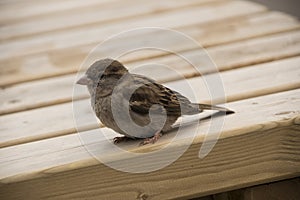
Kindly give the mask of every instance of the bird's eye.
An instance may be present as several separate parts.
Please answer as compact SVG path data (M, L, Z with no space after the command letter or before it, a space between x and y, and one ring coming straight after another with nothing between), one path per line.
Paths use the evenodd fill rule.
M100 73L98 77L100 79L101 79L105 76L104 73Z
M111 68L112 73L113 72L117 72L119 70L118 67L115 66Z

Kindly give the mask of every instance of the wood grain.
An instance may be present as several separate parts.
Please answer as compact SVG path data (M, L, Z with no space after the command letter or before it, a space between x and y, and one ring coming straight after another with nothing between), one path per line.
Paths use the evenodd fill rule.
M300 51L300 30L291 31L291 32L276 34L269 36L240 41L242 42L233 42L229 44L221 45L205 49L207 54L200 49L185 51L179 53L180 56L173 54L161 57L138 61L136 62L127 64L131 69L131 66L136 68L143 65L151 63L156 63L167 66L168 66L178 73L170 73L170 70L159 73L157 73L149 67L144 67L141 71L151 77L154 77L159 80L170 81L182 78L182 74L186 77L199 76L199 73L204 74L216 72L216 68L220 71L228 70L245 66L291 57L299 55ZM141 53L147 54L149 51L145 50L140 52ZM206 56L208 54L211 59ZM181 57L185 58L186 60L182 59Z
M243 16L249 14L262 12L266 10L265 7L251 2L243 1L226 1L224 2L220 2L215 5L197 6L190 8L185 8L180 10L176 10L168 12L158 13L152 16L142 16L138 18L130 19L122 21L118 21L107 24L91 26L92 27L83 27L77 30L70 30L54 32L50 34L37 35L32 38L27 37L13 40L11 41L3 41L0 45L0 50L2 53L0 59L10 58L13 57L52 50L56 50L68 47L70 48L76 46L85 44L98 42L99 43L111 36L119 33L125 30L142 27L157 27L174 28L182 26L182 20L184 20L184 26L212 22L226 18Z
M102 5L103 6L108 3L112 3L112 4L116 3L116 0L87 0L83 2L79 0L64 0L60 1L54 0L47 2L27 0L27 1L16 2L16 1L13 2L10 0L6 2L2 0L0 3L1 4L0 11L0 20L1 24L8 24L13 22L17 22L26 21L31 19L34 20L34 18L39 17L54 15L61 12L69 12L75 9L84 9L85 7L89 7ZM19 11L17 12L12 12L12 10Z
M234 115L227 116L221 136L213 151L206 157L200 160L197 156L200 146L203 141L203 134L210 123L204 122L199 128L199 134L192 145L181 158L171 165L161 170L145 174L133 174L115 171L93 160L82 145L76 134L55 138L34 143L0 149L1 155L14 154L1 160L1 198L21 199L25 193L29 198L36 199L40 198L65 199L94 196L103 199L119 199L123 197L131 199L147 196L152 199L190 198L249 186L298 176L300 172L299 123L300 90L291 90L291 91L245 100L228 104L238 112ZM143 147L140 151L144 152L155 149L171 141L172 137L168 133L156 144ZM96 151L101 145L101 140L97 144L95 139L91 145ZM173 144L175 148L186 143L181 142ZM70 149L64 149L60 144L66 144ZM48 148L47 145L56 144L57 147ZM122 162L129 164L131 162L123 160ZM24 157L17 152L22 152ZM92 138L92 132L88 133ZM75 145L72 141L77 141Z
M209 48L207 50L211 58L217 65L217 69L221 71L267 61L280 59L293 56L300 54L299 41L300 43L300 31L292 31L294 32L282 33L277 35L258 38ZM6 114L14 112L67 102L71 101L72 97L72 89L76 78L73 74L60 77L52 78L34 82L24 83L1 89L2 97L0 100L0 114ZM125 65L131 69L144 64L151 63L158 63L166 65L177 72L177 73L167 68L157 67L153 70L154 66L141 68L138 72L151 77L161 82L166 82L171 80L182 79L182 76L189 77L198 75L197 71L191 65L175 55L161 57L128 63ZM206 74L214 70L214 66L209 61L205 55L199 56L198 50L194 50L181 53L200 67L202 74ZM17 76L14 72L14 77L8 76L2 80L6 80L11 81L13 77L17 82L17 78L24 75ZM79 99L87 97L87 94L82 91L74 99ZM23 93L22 98L17 98L19 93ZM73 62L75 59L70 59L64 62ZM76 64L68 66L73 68ZM285 48L280 47L285 44Z
M27 36L38 35L38 34L51 32L59 30L66 30L70 31L75 27L80 27L84 26L87 30L89 25L111 23L116 20L119 24L123 20L129 18L137 18L141 16L162 13L165 11L171 11L177 8L183 9L186 7L200 6L204 3L213 2L213 0L202 1L194 0L186 1L180 0L175 2L171 0L156 2L155 1L151 2L144 0L128 0L126 1L121 1L117 3L103 4L95 5L85 8L86 5L75 10L60 12L56 12L51 15L42 16L31 18L27 21L23 20L20 22L4 24L0 29L1 33L0 36L0 40L6 41L18 38L23 38ZM60 6L59 5L52 5L54 6Z
M0 5L0 148L0 199L141 199L189 199L300 176L300 44L300 26L298 20L283 13L268 11L266 7L247 1L220 0L162 1L130 0L119 1L97 0L75 1L65 0L42 1L36 0L1 0ZM139 141L130 141L116 145L124 151L115 152L110 142L119 134L102 126L91 110L86 87L78 87L72 97L77 70L81 74L95 60L101 57L115 57L122 48L130 48L151 46L150 40L164 46L167 51L160 51L156 49L145 49L121 55L120 60L133 72L149 76L182 93L194 102L217 103L234 110L236 114L201 119L215 112L200 113L201 123L195 124L195 116L180 118L177 124L183 122L182 131L177 135L175 130L165 135L154 145L139 146ZM133 35L120 37L114 43L94 50L86 63L82 62L95 46L109 37L122 31L145 26L165 27L182 33L194 39L198 46L179 39L170 34L152 30L147 33L142 31ZM199 151L208 150L218 136L218 142L205 158L199 159ZM164 163L172 157L177 159L158 171L154 166ZM119 171L108 166L117 163ZM223 91L229 103L224 104ZM214 126L215 120L221 120L219 126ZM155 171L142 174L147 168ZM135 154L127 156L124 150ZM158 150L165 150L153 157ZM184 61L180 55L194 64ZM212 95L218 86L219 92ZM179 156L181 150L187 150Z
M223 83L224 91L228 101L234 101L256 96L279 92L300 87L299 76L299 67L300 57L288 59L264 64L220 73ZM76 132L73 116L72 102L51 106L2 116L0 119L1 127L1 147L39 140L46 138L69 134ZM209 77L194 77L196 78L186 80L178 81L166 84L167 86L180 92L195 102L210 102L210 93L206 85L205 80L209 80ZM96 122L88 99L79 101L74 106L79 109L74 110L79 113L81 122L78 128L85 130L98 127L98 123ZM83 87L79 87L78 95L87 96L87 90ZM216 96L213 100L215 102L221 101ZM40 117L45 115L47 112L47 118ZM67 94L70 98L71 93Z
M53 52L36 54L29 56L24 56L17 59L6 59L0 61L0 85L5 86L31 80L60 75L63 75L76 72L87 55L96 44L80 46L75 48L60 49ZM267 35L271 33L276 33L295 29L299 27L299 23L290 17L277 13L269 13L256 16L244 18L235 21L233 20L223 21L216 26L197 26L187 27L185 31L184 29L179 30L192 37L205 46L209 46L221 44ZM167 52L159 51L138 51L121 57L121 60L126 63L143 59L148 59L154 56L160 56L165 54ZM160 42L176 52L180 52L192 48L190 44L191 43L183 44L178 41L174 42L168 35L159 35ZM120 41L119 45L130 46L133 41L142 42L149 39L150 42L153 37L150 33L150 35L140 35L142 39L126 38ZM93 57L89 60L98 59L100 54L102 58L105 55L111 57L114 48L118 48L118 46L108 46L110 47L100 49L94 53L95 57ZM271 43L266 36L265 41ZM287 46L293 47L293 42ZM243 40L240 45L245 46ZM284 49L278 49L279 53ZM271 54L275 54L276 52L271 51ZM230 49L225 49L225 51L230 51ZM246 47L252 48L247 45Z
M52 17L58 14L67 13L67 12L71 14L75 12L75 13L81 10L81 13L87 12L87 10L95 7L100 10L106 12L105 9L111 9L117 5L124 6L124 3L133 7L135 7L133 3L138 4L140 2L144 4L146 2L133 0L125 0L121 1L113 0L87 0L83 2L79 0L54 0L47 2L38 1L31 0L21 1L17 2L16 0L12 1L12 0L7 1L3 0L0 3L0 22L3 24L14 23L18 23L22 21L36 20L35 18L47 17ZM213 1L219 1L217 0L197 0L198 4L207 3ZM138 7L142 9L147 9L148 5L151 7L151 2L147 2L148 4L144 8ZM167 2L166 0L166 4L169 4L170 8L174 7ZM176 7L177 2L173 2L174 6ZM10 12L15 9L18 12ZM134 11L139 12L138 9ZM111 17L115 17L112 14ZM99 8L100 4L102 6ZM160 2L156 2L159 4Z

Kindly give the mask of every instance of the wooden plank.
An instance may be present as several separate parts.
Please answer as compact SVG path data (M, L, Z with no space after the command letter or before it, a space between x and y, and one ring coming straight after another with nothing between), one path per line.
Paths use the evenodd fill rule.
M11 58L0 61L0 85L3 86L31 80L45 78L45 77L61 75L75 72L94 45L85 45L74 48L64 49L57 51L47 53L33 54L35 55L21 57L17 59L11 59ZM186 27L186 30L181 29L178 31L182 31L192 37L205 46L209 46L227 43L280 32L299 28L299 23L294 19L280 13L267 13L256 16L251 16L236 20L225 21L215 26L198 26ZM123 62L132 61L139 59L162 55L164 55L162 51L141 51L130 54L122 59ZM185 49L192 48L178 42L170 42L166 45L179 52ZM103 49L97 54L102 55L110 55L110 52L116 47L112 46L112 47ZM131 45L127 42L133 42L132 38L128 38L120 41L120 45ZM165 38L167 39L162 38L161 42L167 41L170 37ZM289 48L293 46L293 44L289 44ZM153 36L149 36L142 36L145 38ZM264 40L269 41L266 36ZM284 50L281 48L280 52ZM271 54L276 53L272 51ZM37 69L37 65L40 67Z
M156 1L136 0L129 0L125 1L120 1L116 3L93 5L87 8L81 7L78 9L67 12L55 12L55 14L31 18L27 21L23 21L5 24L0 27L0 40L9 40L42 33L51 32L62 29L72 31L71 28L84 26L87 31L90 24L99 24L98 26L107 22L117 21L119 23L125 19L134 17L137 18L144 15L147 15L161 13L167 11L169 12L174 9L184 9L185 7L200 6L204 3L213 2L213 0L201 1L197 0L185 1L183 0L175 1L170 0L154 2ZM58 5L52 5L57 7Z
M189 198L246 187L258 184L300 176L300 138L298 138L300 117L300 101L299 97L300 89L274 94L232 103L228 105L235 110L236 114L227 116L221 136L213 150L208 156L200 160L197 156L199 148L203 141L203 133L207 130L209 123L205 122L200 125L198 135L193 144L177 161L165 168L151 173L134 174L116 171L96 162L85 150L90 145L96 150L103 145L101 139L98 143L88 144L84 147L76 134L13 147L0 149L1 155L16 154L2 159L0 169L2 183L0 197L4 199L22 199L25 193L29 199L42 199L46 198L57 199L72 199L82 197L88 198L92 196L103 199L119 199L123 198L134 199L142 196L146 196L152 199L160 199ZM155 144L142 147L132 147L141 152L154 150L171 141L172 137L168 134ZM185 144L184 140L170 146L176 148ZM127 164L131 163L121 160L121 157L111 157ZM63 148L61 144L66 144L67 148ZM107 157L111 156L107 148ZM169 156L175 151L171 149ZM159 159L165 159L163 154ZM94 134L89 131L90 137ZM126 149L126 145L121 146ZM145 165L149 161L145 160ZM54 148L51 144L55 144Z
M72 89L75 82L76 77L74 74L59 77L44 79L38 81L23 83L2 89L0 89L1 93L0 106L0 115L16 112L47 106L53 105L72 101ZM84 92L82 96L78 96L77 98L87 97L87 94ZM22 96L19 95L22 94Z
M19 22L24 20L33 19L35 17L39 17L56 13L69 11L75 9L84 9L85 7L96 6L102 5L103 6L108 3L116 3L116 0L88 0L84 1L78 0L66 0L60 1L54 0L46 2L44 1L29 1L29 0L18 2L13 2L10 0L6 3L2 0L0 3L1 4L0 9L0 22L3 26L13 22ZM13 9L16 12L12 12Z
M223 72L220 75L223 81L225 93L228 101L234 101L246 98L283 91L300 87L300 82L298 77L300 57L293 58L240 69ZM1 131L1 147L19 144L72 133L76 132L73 116L72 103L63 104L6 115L0 117ZM166 85L180 92L188 97L193 101L198 102L209 102L210 98L210 94L202 77L196 77L191 79L173 82ZM93 116L90 106L89 100L82 100L79 107L83 123L78 126L81 130L88 130L100 126L94 123L95 119L88 116ZM81 91L77 94L87 95L87 91L84 87L80 87ZM194 95L191 91L197 91ZM187 87L189 85L193 86L191 88ZM215 103L219 99L214 99ZM42 117L47 113L47 117Z
M45 107L40 109L28 111L23 112L4 116L0 118L1 129L1 138L4 139L6 138L7 145L11 145L13 144L33 141L41 139L41 134L45 138L55 137L61 135L70 134L76 132L76 125L73 118L72 103L67 103L51 107ZM91 122L94 122L94 118L82 118L85 122L83 126L88 129L99 127L95 124L91 124ZM91 115L93 110L88 106L80 106L82 109L81 113L86 113L87 115ZM89 105L89 102L86 100L78 103L85 105ZM11 119L10 117L14 117L16 119Z
M160 27L173 28L179 27L183 25L182 19L184 19L184 26L196 24L212 22L218 20L223 20L224 18L237 17L265 11L265 7L251 2L243 1L225 1L213 5L201 6L197 6L190 8L185 8L180 10L176 10L168 12L158 13L154 15L146 16L142 16L138 18L130 19L122 21L110 22L112 23L85 27L82 28L55 32L48 34L37 35L32 38L27 37L9 41L3 41L0 45L0 50L2 53L0 59L8 58L51 50L77 46L90 43L100 42L109 37L125 30L129 30L134 28L160 26Z

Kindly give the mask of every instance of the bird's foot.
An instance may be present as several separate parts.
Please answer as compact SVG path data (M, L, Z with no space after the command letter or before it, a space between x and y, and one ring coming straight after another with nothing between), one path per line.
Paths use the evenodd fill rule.
M113 143L116 144L126 141L130 140L132 138L124 136L123 136L121 137L116 137L113 139Z
M157 143L157 141L162 135L160 131L159 131L155 133L153 137L147 138L143 140L140 144L140 146L142 146L148 144L154 144L156 141Z

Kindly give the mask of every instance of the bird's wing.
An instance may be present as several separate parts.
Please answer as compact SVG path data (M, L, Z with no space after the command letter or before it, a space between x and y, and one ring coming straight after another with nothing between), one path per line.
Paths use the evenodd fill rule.
M132 81L130 85L134 86L138 85L139 86L133 93L129 100L129 104L132 111L142 114L148 114L151 106L156 104L161 106L165 108L169 116L170 115L180 115L181 109L180 105L184 104L189 106L190 101L185 97L178 93L158 83L153 80L143 76L139 75L133 75ZM161 108L158 107L154 112L161 113Z

